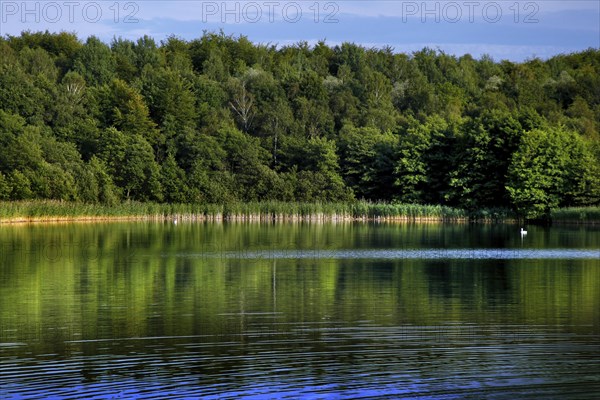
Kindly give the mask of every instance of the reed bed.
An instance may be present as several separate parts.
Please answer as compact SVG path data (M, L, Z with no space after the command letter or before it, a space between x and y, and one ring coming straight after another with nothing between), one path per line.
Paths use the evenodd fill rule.
M351 221L355 220L400 221L465 222L471 221L494 222L516 220L516 216L510 210L500 209L486 209L473 212L441 205L426 205L361 201L351 202L323 202L305 203L273 201L217 204L170 204L127 202L112 206L97 204L40 200L36 201L0 202L0 222L16 222L86 220L127 219L162 220L170 219L210 221L234 220L239 221Z
M592 206L590 207L572 207L557 209L552 211L550 216L553 223L587 223L600 224L600 206Z

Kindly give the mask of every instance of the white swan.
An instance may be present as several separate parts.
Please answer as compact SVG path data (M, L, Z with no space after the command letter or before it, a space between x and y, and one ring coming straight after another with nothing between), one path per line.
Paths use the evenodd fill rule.
M522 228L521 228L520 232L522 236L527 235L527 231Z

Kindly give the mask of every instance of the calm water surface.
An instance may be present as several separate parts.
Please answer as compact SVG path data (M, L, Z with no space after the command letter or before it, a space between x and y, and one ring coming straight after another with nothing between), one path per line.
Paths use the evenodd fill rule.
M112 223L20 226L0 226L0 398L100 398L391 398L480 399L551 398L598 399L600 388L600 227L529 227L527 236L521 237L518 226L506 225L366 224L226 224Z

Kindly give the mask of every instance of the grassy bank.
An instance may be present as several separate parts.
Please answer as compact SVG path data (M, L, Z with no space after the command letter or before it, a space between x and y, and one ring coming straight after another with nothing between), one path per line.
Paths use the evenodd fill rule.
M0 223L87 220L129 219L162 220L166 219L220 221L224 220L326 221L359 220L452 222L465 221L503 221L517 219L510 211L501 209L491 210L481 210L475 213L470 213L465 210L436 205L396 204L361 201L349 203L307 203L265 202L222 204L167 204L128 202L112 206L103 205L52 201L22 201L18 202L0 202Z

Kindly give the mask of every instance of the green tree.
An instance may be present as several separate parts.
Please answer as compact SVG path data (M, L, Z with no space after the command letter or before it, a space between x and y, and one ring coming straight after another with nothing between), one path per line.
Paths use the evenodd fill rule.
M396 121L395 115L396 111L392 103L392 85L388 78L382 73L365 67L362 77L362 85L365 89L365 106L362 113L362 117L363 125L377 128L382 131L390 131L395 127Z
M159 50L157 45L153 38L145 35L143 37L139 38L133 46L133 50L135 54L135 59L137 70L142 71L147 66L155 68L158 68L164 65L164 57Z
M8 186L12 189L10 193L10 200L24 200L28 199L33 198L34 194L31 188L31 183L27 176L18 170L14 170L7 176Z
M469 121L464 127L464 132L460 140L460 147L456 155L456 169L450 173L450 191L447 197L456 204L469 209L500 206L509 204L508 194L506 190L506 178L512 155L517 149L523 135L523 131L519 121L509 114L490 110L479 118Z
M0 171L0 200L8 200L10 197L12 191L12 187L7 177Z
M512 206L533 217L557 206L598 204L600 144L600 51L596 49L518 63L468 55L458 57L428 48L409 54L396 53L391 47L367 49L351 42L329 47L322 41L311 47L306 41L284 46L254 44L245 37L208 32L191 42L172 36L159 43L146 35L136 40L114 39L109 47L94 36L81 43L73 33L25 32L19 35L0 37L0 198L51 198L113 204L124 199L219 202L270 199L301 200L334 200L358 198L455 205L470 208ZM521 144L526 131L537 139ZM540 180L526 177L529 167Z
M286 142L282 151L283 164L290 167L283 172L293 175L290 179L297 182L294 195L299 201L330 201L347 200L354 198L351 189L347 188L339 172L339 160L334 142L325 138L316 138L306 139L302 138Z
M15 36L7 35L9 45L15 50L20 51L24 48L41 48L54 57L54 64L59 68L62 75L72 68L76 56L82 45L75 34L66 32L52 33L48 31L42 32L23 31L20 36Z
M98 99L102 122L105 127L114 127L118 130L129 134L143 136L152 146L158 146L162 143L162 139L154 121L150 118L148 107L140 93L125 82L118 79L114 79L109 86L104 86L98 89L96 96Z
M179 167L175 158L172 154L168 154L161 166L161 183L164 194L163 201L171 203L185 203L191 200L189 192L187 189L187 179L184 170Z
M89 161L88 165L91 173L92 173L97 186L97 201L105 204L112 205L116 204L121 199L121 193L114 183L112 178L108 172L108 169L105 163L95 156L93 156Z
M63 141L74 143L85 160L89 160L95 150L95 145L99 135L98 122L90 111L90 109L94 104L94 97L90 95L89 88L82 76L75 72L69 71L62 79L56 90L56 94L51 109L52 115L50 123L54 134L58 138Z
M392 200L397 192L395 187L395 155L398 145L398 137L390 133L382 133L374 128L358 128L347 126L340 132L339 149L341 173L348 187L352 189L356 197L374 200Z
M189 81L180 73L171 69L163 68L156 69L152 68L145 68L142 74L141 81L142 88L141 92L149 109L152 120L157 122L165 137L169 138L175 136L176 132L188 128L193 129L196 125L195 117L196 119L195 99L193 91L193 84Z
M115 71L115 62L110 49L107 45L103 43L96 36L90 36L87 40L84 46L80 48L74 60L74 70L82 75L90 85L100 85L109 83L113 79Z
M248 90L246 78L231 78L228 83L230 96L230 100L229 104L232 114L237 122L240 129L245 132L248 132L252 126L256 112L255 99L253 94Z
M19 115L27 119L32 122L39 121L43 121L46 116L46 110L44 106L50 103L44 90L36 85L36 79L25 72L19 64L12 64L0 61L0 89L1 109L7 112Z
M11 173L12 179L11 185L16 198L24 198L31 197L66 200L76 200L78 196L74 174L83 164L79 153L72 143L58 142L47 127L26 125L22 118L12 116L0 111L0 126L4 132L0 138L2 146L0 150L0 169Z
M120 194L119 190L115 185L107 171L106 165L95 156L93 156L86 164L81 166L74 171L75 175L76 183L78 190L78 200L89 203L101 203L111 205L116 204L120 199Z
M20 52L19 57L22 65L25 72L32 76L44 75L49 82L56 82L58 78L59 72L54 63L54 60L52 56L42 48L33 48L25 47Z
M264 199L273 199L279 183L277 174L268 167L269 159L269 154L265 149L260 146L259 140L235 129L222 129L218 135L218 139L227 155L225 161L226 168L231 174L236 183L237 193L236 197L246 201L254 201Z
M99 155L104 162L116 185L122 188L125 199L144 201L152 200L161 201L163 197L160 181L160 166L156 163L152 147L142 136L134 134L126 134L114 128L109 128L102 132Z
M118 78L130 83L139 73L137 66L137 56L134 50L134 42L120 38L115 38L111 43L111 49L115 62L115 73Z
M445 135L448 128L447 122L438 115L433 115L423 123L413 118L404 132L400 132L395 158L397 162L393 171L395 178L394 185L397 189L396 198L406 203L421 203L431 201L431 197L443 191L443 184L447 179L447 173L449 166L448 159L450 154L444 153ZM446 160L438 158L445 156Z
M583 140L575 133L559 128L536 129L526 133L519 148L514 154L510 165L507 186L507 190L516 209L524 216L528 218L541 218L549 215L550 210L563 206L598 204L600 197L598 174L598 163Z

